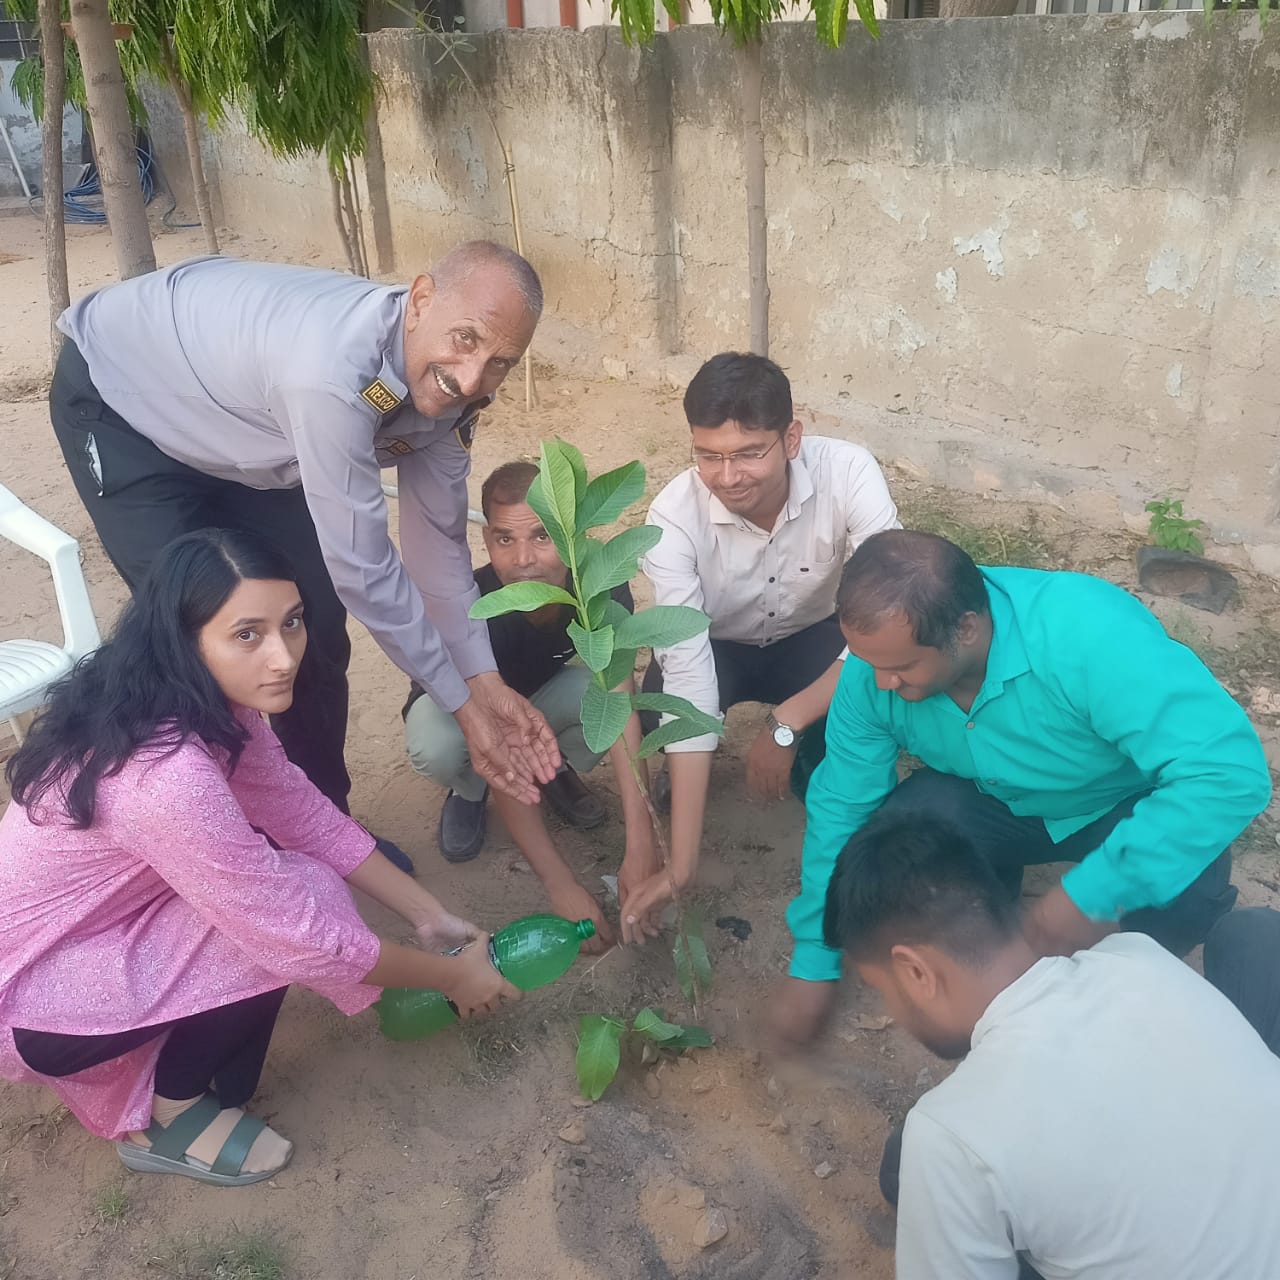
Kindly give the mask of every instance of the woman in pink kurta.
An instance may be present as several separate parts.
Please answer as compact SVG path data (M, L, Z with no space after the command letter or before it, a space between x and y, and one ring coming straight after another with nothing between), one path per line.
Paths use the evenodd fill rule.
M58 688L6 771L15 797L0 823L0 1076L49 1084L90 1132L113 1139L128 1167L235 1185L270 1177L288 1162L292 1145L241 1110L254 1091L284 989L295 982L317 991L349 1015L368 1007L385 984L444 989L465 1016L513 993L471 941L480 934L375 851L373 837L324 797L287 758L261 715L286 709L306 640L302 604L281 553L258 539L225 531L203 531L170 545L109 641ZM352 884L415 924L422 950L381 941L363 922L351 895Z

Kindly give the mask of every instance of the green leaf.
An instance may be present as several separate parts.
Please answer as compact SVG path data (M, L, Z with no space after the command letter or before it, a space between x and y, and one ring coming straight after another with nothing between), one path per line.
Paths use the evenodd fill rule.
M634 674L638 651L636 650L615 647L608 666L603 670L602 677L604 685L608 690L616 690L626 679Z
M630 698L624 693L603 690L594 679L587 685L582 698L582 719L583 735L587 745L592 752L602 754L609 750L621 735L631 714Z
M633 1021L633 1030L662 1045L678 1037L684 1029L677 1024L668 1022L656 1011L651 1008L646 1008L637 1013Z
M562 588L539 582L519 582L505 586L481 597L470 607L469 616L474 619L483 620L513 612L530 612L551 603L567 604L576 607L575 598Z
M686 998L692 1002L699 996L709 992L712 979L712 971L705 941L695 927L687 923L684 932L677 937L673 950L677 979Z
M629 616L626 622L618 626L618 643L626 647L665 647L680 643L704 632L709 628L710 618L702 611L686 606L656 605Z
M586 630L575 620L568 625L567 631L576 651L590 670L594 672L602 671L608 666L614 650L614 628L607 625L598 629Z
M675 1050L682 1050L692 1048L710 1048L714 1043L713 1037L705 1028L695 1025L681 1026L678 1035L665 1042L663 1047Z
M623 531L595 551L577 583L580 593L587 599L630 581L637 573L639 559L661 539L662 531L654 526L645 525Z
M575 531L587 528L577 519L577 510L583 499L588 486L586 466L583 456L577 447L567 442L556 440L572 468L575 484L575 518L574 525Z
M532 482L526 496L526 502L538 517L544 528L553 541L561 561L567 565L573 562L570 546L571 541L557 515L555 509L547 495L542 472Z
M673 720L663 724L644 736L637 752L637 759L646 759L659 750L673 743L690 739L712 731L684 720ZM723 725L719 729L719 733L723 735Z
M576 532L577 482L575 466L572 455L577 455L577 465L582 466L581 454L572 446L556 438L555 440L541 442L540 474L543 478L543 490L567 539L572 540Z
M593 1101L598 1100L616 1076L620 1060L620 1043L625 1027L621 1021L598 1015L588 1015L581 1018L578 1048L576 1056L576 1070L579 1088L582 1094Z
M633 696L632 705L637 710L648 710L676 716L682 721L700 726L702 732L719 734L723 732L723 723L721 719L699 709L686 699L663 692L655 693L640 693Z
M584 530L612 523L629 506L643 496L645 480L644 465L638 461L632 461L619 468L602 474L591 481L579 503L577 515L578 529Z

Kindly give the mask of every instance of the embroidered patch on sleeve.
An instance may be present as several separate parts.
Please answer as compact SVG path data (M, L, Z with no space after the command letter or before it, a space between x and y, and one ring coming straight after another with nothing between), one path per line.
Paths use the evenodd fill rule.
M455 430L458 440L467 451L471 450L478 427L479 419L478 414L474 414L458 424Z
M414 447L406 441L399 439L392 439L385 442L382 446L385 450L393 456L402 457L415 452Z
M391 391L380 378L376 378L360 392L361 397L376 410L381 414L386 414L399 407L402 403L401 398Z

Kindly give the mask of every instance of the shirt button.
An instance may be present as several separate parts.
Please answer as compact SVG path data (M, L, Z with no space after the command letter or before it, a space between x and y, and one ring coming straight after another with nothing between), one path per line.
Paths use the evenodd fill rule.
M969 721L966 725L966 729L970 730L974 729L975 725L974 721Z
M773 577L769 577L768 582L771 584L775 582L777 578Z
M776 614L772 611L771 610L768 614L768 618L773 618Z

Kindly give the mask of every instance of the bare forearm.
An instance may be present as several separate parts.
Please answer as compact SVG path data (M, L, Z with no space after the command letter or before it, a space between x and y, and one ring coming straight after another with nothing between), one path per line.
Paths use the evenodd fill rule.
M417 928L430 923L444 911L442 904L415 880L391 864L380 852L375 851L346 877L347 883L367 895Z
M673 752L668 754L667 765L670 774L672 802L671 819L671 842L672 874L678 886L690 884L696 875L703 827L706 797L709 783L713 752Z
M454 958L436 955L411 947L380 939L380 950L377 962L364 979L365 983L380 987L399 987L445 989L453 982L456 970Z
M813 683L775 707L774 714L777 721L798 731L806 728L827 714L844 664L837 660Z
M610 759L619 793L628 845L638 838L647 844L652 845L652 832L649 812L632 769L631 760L636 758L642 736L638 716L632 714L621 736L610 749ZM636 760L636 767L647 788L649 776L646 761Z
M576 883L576 877L555 846L547 829L540 807L536 805L529 805L495 791L491 799L517 847L544 886L550 891L569 883Z

